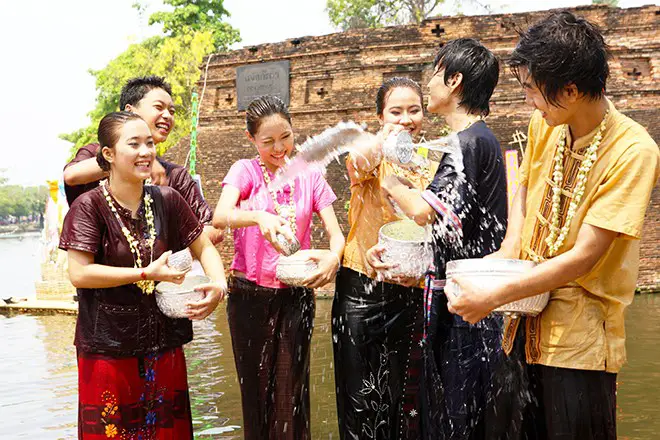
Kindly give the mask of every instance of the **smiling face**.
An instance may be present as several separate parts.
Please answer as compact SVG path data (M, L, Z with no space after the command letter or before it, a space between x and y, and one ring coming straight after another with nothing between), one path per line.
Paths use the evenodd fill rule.
M577 96L577 88L572 84L568 86L557 95L557 104L552 104L547 101L542 92L531 76L526 67L520 67L519 73L521 84L525 93L525 100L526 104L540 111L548 126L556 126L568 123L574 115L574 111L571 110Z
M154 88L147 93L135 106L128 104L126 106L126 110L138 114L147 123L153 137L154 144L165 142L174 126L175 121L174 117L175 109L171 96L164 90L160 88Z
M259 127L254 136L247 134L250 141L254 143L258 150L259 156L268 169L274 172L280 167L285 164L285 159L292 153L294 146L294 136L292 128L290 124L285 118L278 114L274 114L264 117L260 122Z
M110 164L111 173L121 179L129 181L143 181L151 176L152 166L156 156L155 145L148 126L144 121L137 119L128 121L119 128L119 136L117 141L113 147L104 146L101 153Z
M421 98L417 92L409 87L397 87L392 89L386 98L383 113L379 117L381 124L391 123L402 125L412 134L418 134L422 128L423 112L423 104Z

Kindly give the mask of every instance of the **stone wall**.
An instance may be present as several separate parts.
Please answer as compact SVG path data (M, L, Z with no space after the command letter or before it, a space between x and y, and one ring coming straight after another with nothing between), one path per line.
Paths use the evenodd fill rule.
M240 49L210 57L204 97L201 107L197 171L201 174L206 197L214 207L221 191L220 184L229 167L237 160L256 155L244 134L244 113L236 110L236 67L248 64L284 60L290 60L290 108L298 143L343 119L364 122L376 131L378 125L375 112L375 93L382 81L392 76L408 76L418 81L425 87L431 77L434 52L446 41L461 37L476 37L500 57L502 68L499 84L493 97L488 123L500 140L503 150L520 149L519 144L513 141L515 132L525 133L531 109L525 105L521 87L503 64L517 42L516 28L525 28L547 15L547 11L531 13L433 18L416 25L350 31L317 37L305 37ZM572 10L601 26L612 52L611 73L607 94L617 107L646 127L656 141L660 140L660 128L657 123L660 115L660 6L649 6L624 10L602 6L586 6ZM656 186L647 218L642 243L642 262L639 284L643 286L660 284L658 245L660 241L660 190ZM334 164L329 168L327 178L340 199L334 206L346 234L348 230L344 205L350 196L343 165ZM443 124L442 120L429 115L425 121L426 138L437 136ZM185 158L188 143L186 138L168 153L169 157L182 164ZM232 254L231 239L223 243L223 254L228 260ZM320 230L316 227L315 240L322 240ZM200 91L204 85L203 77L198 84Z

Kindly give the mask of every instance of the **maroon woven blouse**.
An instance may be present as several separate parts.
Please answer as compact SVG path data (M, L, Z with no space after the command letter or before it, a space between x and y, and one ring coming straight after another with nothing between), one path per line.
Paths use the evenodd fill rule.
M192 325L189 319L172 319L164 316L157 307L154 295L145 295L134 283L113 288L95 289L77 289L79 302L79 314L76 328L75 345L84 352L106 353L117 356L132 356L180 346L192 339ZM133 267L134 259L117 218L110 209L100 186L77 197L65 218L59 246L63 250L72 249L92 253L95 263L119 267ZM186 202L178 192L169 187L145 186L143 190L151 194L156 236L153 251L154 260L167 250L175 252L185 249L202 233L203 227ZM150 250L146 243L148 233L143 204L138 208L138 219L132 219L131 212L112 199L123 223L140 242L141 256L144 267L150 262Z
M176 190L186 201L201 223L206 224L212 220L213 212L203 197L197 184L184 167L164 160L158 156L157 160L165 169L168 180L168 185ZM85 184L69 186L65 184L65 192L69 206L72 205L76 198L88 191L98 187L100 181L96 181ZM74 158L65 166L65 169L74 164L90 158L95 158L99 149L99 144L95 143L81 147Z

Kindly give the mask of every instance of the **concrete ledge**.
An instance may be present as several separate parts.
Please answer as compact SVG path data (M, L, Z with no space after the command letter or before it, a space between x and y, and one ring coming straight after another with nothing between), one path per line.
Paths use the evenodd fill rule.
M54 314L58 313L67 314L78 314L78 303L71 301L39 300L28 300L16 303L6 304L4 302L0 302L0 313L16 313L39 314Z

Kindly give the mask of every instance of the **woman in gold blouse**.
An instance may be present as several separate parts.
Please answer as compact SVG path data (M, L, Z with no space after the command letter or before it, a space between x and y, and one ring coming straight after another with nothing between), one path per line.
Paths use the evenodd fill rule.
M332 313L336 384L340 438L397 439L415 426L420 412L418 400L420 393L411 392L418 380L411 372L410 358L418 359L423 328L423 291L418 285L418 280L399 279L379 281L374 270L367 262L366 252L378 242L378 232L381 226L397 219L389 204L381 195L381 182L389 176L398 176L406 179L422 191L432 180L438 165L430 160L416 169L405 169L383 158L381 146L365 144L357 147L347 158L347 168L351 186L349 217L350 228L344 254L343 263L338 275ZM376 98L377 113L382 126L381 140L406 129L413 136L420 134L424 115L422 91L418 83L406 78L392 78L381 85Z

